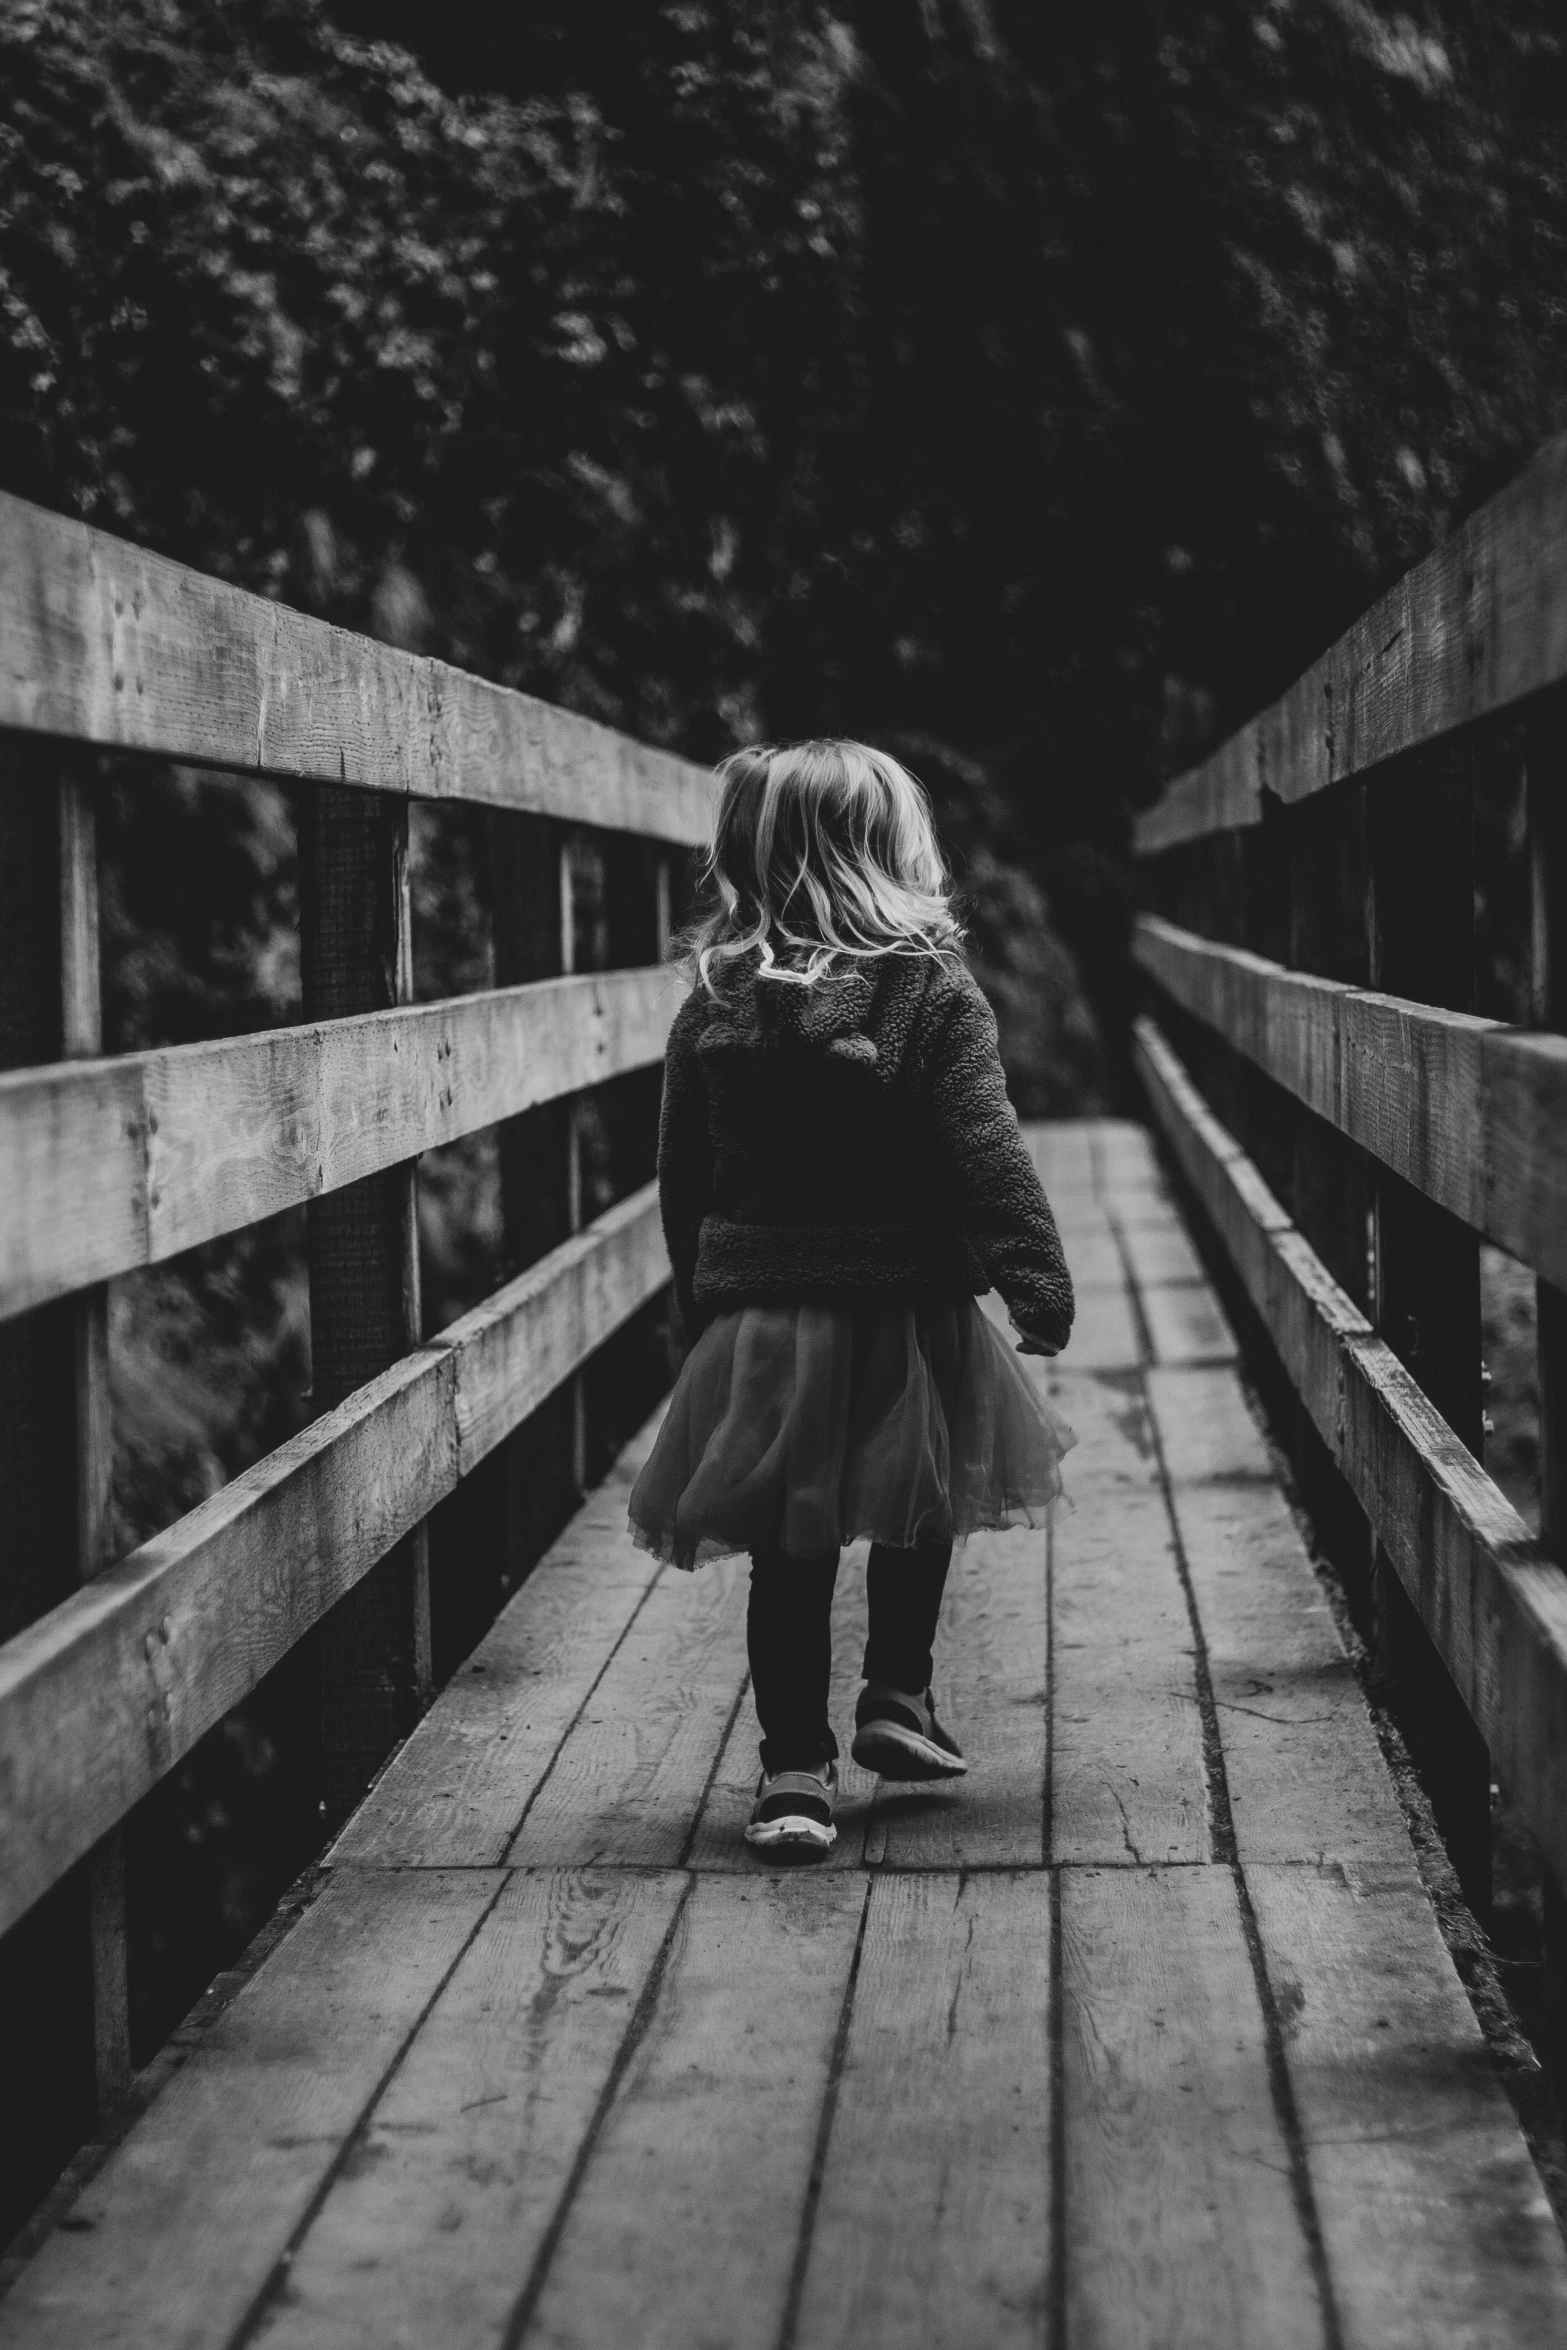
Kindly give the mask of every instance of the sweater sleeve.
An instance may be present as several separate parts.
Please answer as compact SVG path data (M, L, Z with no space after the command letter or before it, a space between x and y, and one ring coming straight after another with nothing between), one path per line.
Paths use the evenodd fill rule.
M1066 1343L1074 1315L1073 1290L1055 1221L1006 1092L995 1017L976 984L965 970L934 1038L929 1062L938 1148L958 1201L966 1235L986 1276L1002 1297L1018 1332L1057 1349Z
M707 1093L696 1046L702 1023L701 1007L694 994L686 999L672 1024L665 1055L657 1166L661 1219L672 1268L679 1316L688 1342L696 1337L699 1319L693 1292L700 1226L712 1200L713 1152L709 1130Z

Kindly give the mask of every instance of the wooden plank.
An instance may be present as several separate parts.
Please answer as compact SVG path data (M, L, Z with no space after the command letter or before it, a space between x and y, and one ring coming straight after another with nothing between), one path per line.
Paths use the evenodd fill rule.
M881 1786L866 1839L866 1860L900 1869L1038 1866L1044 1855L1048 1724L1048 1536L1044 1529L973 1535L955 1554L946 1590L935 1654L934 1686L940 1713L964 1748L970 1767L965 1779L935 1786Z
M1498 1775L1518 1800L1554 1869L1567 1876L1567 1581L1400 1363L1330 1278L1233 1141L1213 1119L1153 1022L1138 1023L1137 1061L1157 1117L1197 1188L1330 1452L1375 1529L1490 1751Z
M1113 1509L1099 1507L1091 1495L1077 1512L1058 1511L1052 1531L1054 1628L1053 1677L1052 1858L1061 1863L1113 1865L1201 1861L1211 1857L1211 1834L1191 1631L1167 1506L1161 1491L1117 1493Z
M1265 2029L1231 1877L1224 1869L1068 1870L1061 1879L1067 2339L1125 2350L1321 2349L1326 2331L1271 2092Z
M236 2338L351 2135L505 1881L499 1874L469 1870L448 1873L352 1872L334 1880L211 2029L76 2203L69 2228L51 2235L0 2306L0 2344L30 2350L77 2350L87 2341L115 2350L218 2350Z
M1123 1228L1122 1236L1127 1264L1138 1291L1173 1282L1197 1282L1207 1277L1192 1237L1177 1222L1163 1227L1140 1223Z
M1046 1391L1070 1424L1078 1441L1063 1465L1067 1503L1061 1515L1070 1520L1081 1510L1107 1510L1117 1506L1121 1493L1148 1494L1159 1490L1160 1474L1154 1436L1144 1398L1141 1374L1136 1371L1078 1372L1067 1358L1050 1366Z
M991 2350L1037 2344L1044 2336L1050 2299L1050 2161L1053 2097L1048 2022L1051 1987L1050 1886L1044 1871L882 1879L872 1889L842 2074L794 2340L801 2350L836 2350L847 2341L875 2350L983 2343Z
M1088 1288L1077 1299L1077 1312L1063 1358L1075 1371L1133 1369L1141 1363L1143 1350L1124 1279L1118 1284Z
M21 1913L160 1779L457 1480L537 1400L523 1381L511 1391L510 1408L490 1396L484 1365L514 1359L495 1331L506 1312L534 1330L545 1362L585 1358L611 1331L579 1317L585 1294L577 1259L597 1244L592 1227L562 1251L385 1373L0 1649L0 1929ZM602 1220L611 1233L640 1230L639 1278L613 1295L621 1319L668 1278L651 1185ZM466 1370L470 1407L459 1414Z
M416 2036L289 2266L287 2278L266 2323L265 2340L277 2350L349 2350L373 2341L382 2350L488 2350L500 2342L560 2203L634 2012L687 1888L681 1876L573 1872L516 1874L504 1888Z
M1235 1336L1211 1288L1205 1279L1198 1282L1164 1283L1139 1288L1138 1300L1148 1333L1154 1363L1173 1365L1219 1363L1234 1360L1238 1352Z
M654 1585L566 1738L511 1850L510 1858L527 1865L676 1865L683 1859L746 1679L745 1624L748 1561L733 1558L714 1561L694 1575L666 1573Z
M7 651L0 677L0 726L277 780L340 784L392 794L512 807L695 846L707 836L713 783L708 771L532 697L316 620L6 494L0 498L0 629Z
M1567 1284L1567 1038L1527 1034L1477 1017L1301 974L1142 916L1134 933L1134 956L1184 1008L1209 1024L1296 1097L1433 1201L1558 1284Z
M1347 2350L1489 2350L1567 2337L1567 2256L1549 2205L1423 1891L1406 1867L1388 1877L1307 1868L1251 1867L1247 1876L1274 1993L1285 2021L1287 2062L1326 2253Z
M86 778L68 774L60 783L61 961L61 1044L67 1058L97 1057L103 1046L99 879L95 798ZM96 1284L74 1297L76 1564L83 1584L101 1572L113 1556L112 1490L114 1445L109 1377L109 1298L107 1284ZM127 2090L132 2074L127 1946L125 1850L122 1831L114 1830L93 1850L86 1864L95 2080L100 2112L110 2109Z
M1163 1194L1163 1180L1148 1130L1139 1121L1128 1119L1102 1119L1095 1122L1092 1138L1095 1192L1107 1202L1123 1191L1153 1189Z
M1173 1487L1222 1479L1274 1482L1275 1473L1264 1433L1253 1415L1233 1369L1223 1366L1150 1367L1145 1379L1147 1397L1157 1423L1165 1470Z
M1448 746L1441 758L1387 780L1367 799L1367 934L1372 985L1469 1014L1476 1005L1475 799L1472 755L1464 746ZM1471 1223L1476 1201L1454 1215L1428 1194L1440 1185L1423 1166L1418 1189L1378 1164L1373 1170L1370 1308L1377 1330L1476 1459L1484 1459L1480 1240ZM1404 1736L1467 1902L1482 1925L1489 1920L1492 1889L1491 1763L1485 1744L1379 1544L1372 1567L1372 1640L1388 1704ZM1439 1136L1444 1101L1471 1092L1458 1069L1428 1072ZM1465 1135L1458 1155L1475 1187L1485 1154ZM1378 1037L1383 1063L1394 1058L1396 1039Z
M658 1060L678 997L668 970L653 968L530 983L440 1002L99 1062L25 1070L0 1078L0 1316L15 1313L94 1281L153 1262L303 1201L312 1200L547 1101Z
M1172 1501L1202 1626L1236 1843L1241 1861L1296 1861L1355 1870L1371 1865L1415 1870L1407 1829L1352 1665L1283 1496L1271 1481L1182 1483Z
M1363 615L1273 706L1252 720L1207 761L1173 783L1134 827L1134 851L1144 857L1222 829L1259 824L1264 791L1289 805L1494 711L1505 709L1567 675L1567 582L1559 554L1567 528L1567 435L1549 442L1517 477Z
M626 1506L631 1486L650 1448L661 1409L622 1455L531 1573L362 1804L327 1858L331 1861L396 1867L491 1866L506 1856L544 1776L660 1571L655 1561L626 1538Z
M1067 1120L1031 1121L1023 1127L1024 1138L1046 1192L1093 1191L1093 1139L1097 1120Z
M1567 1037L1499 1031L1486 1036L1483 1049L1486 1112L1483 1231L1498 1245L1531 1266L1558 1290L1567 1289Z
M868 1890L857 1876L793 1873L774 1878L700 1877L686 1906L648 2028L595 2145L538 2300L525 2314L518 2345L549 2344L552 2350L600 2350L603 2344L634 2341L641 2350L690 2350L693 2343L722 2340L725 2350L771 2350L779 2336L832 2056Z
M315 1022L375 1012L411 1001L413 956L407 805L330 786L309 797L298 812L302 1008ZM319 1706L319 1793L329 1827L345 1820L396 1743L409 1734L428 1702L432 1683L428 1534L418 1522L326 1611L314 1643ZM318 1411L328 1411L391 1366L422 1337L416 1162L408 1160L310 1201L306 1215L313 1397Z

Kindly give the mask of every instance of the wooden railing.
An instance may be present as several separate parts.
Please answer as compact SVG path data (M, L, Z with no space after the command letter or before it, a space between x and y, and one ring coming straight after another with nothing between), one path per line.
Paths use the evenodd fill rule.
M0 1483L10 1544L0 1597L0 1933L85 1864L99 2099L128 2077L121 1824L129 1811L306 1633L319 1626L326 1818L341 1817L427 1698L430 1680L427 1514L668 1280L651 1182L582 1229L581 1143L569 1096L658 1061L676 998L667 968L672 854L703 837L710 793L706 771L520 694L346 633L9 498L0 499L0 991L0 1311L0 1380L13 1409L0 1431ZM102 1057L91 758L127 752L296 786L305 1021L299 1026L165 1050ZM110 1560L106 1283L299 1203L307 1207L315 1421L130 1556ZM474 1311L428 1341L420 1326L413 1173L420 1153L490 1126L514 1138L501 1178L514 1222L557 1241ZM497 987L459 1000L413 1004L407 850L409 799L472 802L493 811ZM627 833L647 844L620 892L622 938L641 954L639 967L574 971L574 889ZM504 1124L552 1102L563 1112L546 1136Z
M1547 1965L1560 2051L1567 2050L1567 1573L1567 1159L1567 726L1567 441L1562 439L1384 598L1279 701L1163 795L1136 828L1146 911L1135 923L1134 954L1151 988L1135 1051L1154 1113L1298 1402L1297 1454L1314 1508L1354 1587L1365 1543L1364 1619L1470 1904L1489 1908L1492 1768L1531 1825L1546 1862ZM1486 1472L1479 1256L1483 1238L1537 1274L1542 1536L1538 1541ZM1529 856L1528 1014L1533 1030L1476 1016L1476 780L1526 810Z

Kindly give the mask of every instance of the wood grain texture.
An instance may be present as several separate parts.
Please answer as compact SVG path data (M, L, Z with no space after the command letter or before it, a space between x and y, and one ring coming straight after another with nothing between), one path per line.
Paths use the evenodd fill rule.
M661 1055L678 995L667 969L653 968L557 979L211 1043L18 1072L0 1079L0 1317L173 1254L304 1201L309 1201L552 1099L654 1062Z
M1327 2336L1291 2186L1289 2156L1270 2095L1264 2025L1230 1873L1224 1869L1070 1870L1062 1876L1067 2339L1111 2350L1320 2350Z
M1145 1376L1145 1392L1157 1425L1165 1469L1173 1488L1215 1480L1273 1482L1275 1473L1263 1430L1255 1417L1233 1369L1224 1366L1152 1367Z
M35 2350L77 2350L88 2341L109 2350L223 2350L245 2320L350 2135L505 1880L470 1869L449 1874L355 1873L332 1884L205 2036L199 2060L180 2069L75 2206L72 2231L52 2235L0 2307L0 2344Z
M866 1898L863 1878L795 1873L778 1878L701 1877L685 1906L651 2021L602 2128L520 2347L581 2350L634 2341L641 2350L683 2350L709 2343L731 2350L773 2350L793 2263L830 2063Z
M1211 1857L1211 1836L1190 1624L1179 1575L1173 1532L1163 1494L1120 1491L1109 1509L1089 1493L1076 1511L1058 1510L1052 1533L1054 1615L1052 1857L1056 1862L1113 1865L1201 1861Z
M801 2350L836 2350L849 2341L869 2350L1019 2349L1043 2339L1049 2304L1050 2153L1053 2097L1049 2032L1051 1924L1048 1877L1032 1873L882 1878L872 1888L849 2033L795 2339Z
M525 1380L496 1395L496 1318L511 1312L547 1362L581 1361L668 1277L651 1185L604 1218L612 1254L639 1234L625 1254L626 1279L606 1292L614 1321L585 1320L577 1256L595 1247L596 1227L566 1245L560 1265L546 1259L470 1316L410 1355L0 1649L0 1926L11 1922L122 1816L429 1510L535 1401Z
M1218 830L1259 824L1264 792L1288 805L1527 697L1567 675L1567 598L1559 552L1567 526L1567 440L1567 435L1549 442L1520 475L1378 601L1274 705L1244 726L1205 763L1175 781L1133 827L1136 853L1151 855Z
M687 1886L678 1875L519 1873L507 1883L418 2033L294 2257L265 2337L270 2350L421 2350L492 2350L499 2344L563 2194L638 2001Z
M1286 1503L1275 1483L1250 1480L1181 1485L1174 1493L1174 1510L1201 1621L1237 1849L1243 1861L1306 1861L1318 1866L1415 1868L1407 1830L1355 1673Z
M684 1856L746 1677L745 1620L748 1561L733 1558L715 1561L694 1575L670 1572L657 1580L565 1740L510 1852L511 1859L527 1865L677 1865Z
M1406 1866L1387 1877L1331 1869L1252 1867L1246 1871L1270 1979L1285 2025L1287 2062L1347 2350L1482 2350L1567 2339L1567 2257L1543 2188L1491 2066L1475 2020L1423 1891Z
M1144 916L1136 923L1133 954L1182 1008L1200 1018L1321 1117L1438 1204L1557 1284L1567 1284L1567 1038L1527 1034L1477 1017L1308 976Z
M332 626L7 495L0 499L0 627L8 652L0 676L0 726L279 780L344 784L393 794L512 807L693 846L707 836L713 782L707 770L529 696Z
M970 1767L966 1778L931 1787L881 1785L866 1836L866 1860L900 1869L1033 1866L1043 1860L1047 1747L1048 1601L1047 1533L1026 1529L973 1536L956 1552L946 1589L935 1651L934 1687L939 1711L965 1751Z
M1499 1776L1516 1797L1553 1868L1567 1876L1567 1580L1367 1320L1331 1279L1232 1139L1219 1125L1153 1023L1143 1020L1137 1030L1137 1062L1158 1120L1190 1176L1325 1443L1375 1530L1490 1752Z
M1205 1279L1197 1282L1172 1282L1138 1287L1138 1300L1148 1334L1154 1365L1182 1365L1233 1362L1238 1352L1235 1336L1217 1299Z
M626 1511L630 1489L651 1445L660 1412L624 1451L606 1480L593 1491L441 1693L439 1702L390 1764L328 1855L330 1861L398 1867L495 1866L505 1857L557 1752L632 1621L659 1569L627 1536Z

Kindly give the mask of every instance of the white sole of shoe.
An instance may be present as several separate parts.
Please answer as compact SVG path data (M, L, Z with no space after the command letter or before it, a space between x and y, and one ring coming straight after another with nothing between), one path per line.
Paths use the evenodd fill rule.
M784 1815L769 1821L749 1824L745 1831L745 1841L760 1849L785 1848L827 1850L836 1842L836 1826L819 1822L802 1815Z
M851 1750L853 1761L883 1778L895 1780L923 1780L960 1777L968 1772L967 1760L954 1756L924 1736L892 1723L873 1723L856 1733Z

